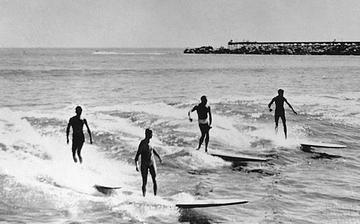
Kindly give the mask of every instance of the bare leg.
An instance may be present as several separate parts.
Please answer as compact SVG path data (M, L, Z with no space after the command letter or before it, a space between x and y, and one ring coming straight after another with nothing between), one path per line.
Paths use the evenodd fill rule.
M199 144L197 150L199 150L204 140L205 136L203 133L202 134L199 140Z
M280 117L282 118L283 127L284 129L285 139L287 139L287 129L285 116Z
M141 167L142 181L143 182L142 185L142 191L144 198L146 194L146 192L147 178L148 174L148 170L147 166L146 168Z
M278 132L278 127L279 117L281 117L277 114L275 114L275 131L276 135Z
M205 138L207 131L205 129L203 124L199 124L199 127L201 132L201 136L199 140L199 144L197 150L199 150Z
M205 152L207 152L208 145L209 141L209 132L207 132L205 140Z
M81 150L83 146L83 142L78 146L77 153L79 160L79 162L82 163Z
M75 144L74 143L73 141L72 148L72 154L74 162L77 163L76 154L76 149L77 149Z
M157 194L157 187L156 176L156 172L154 166L151 166L150 169L150 173L152 177L153 185L153 189L155 197Z

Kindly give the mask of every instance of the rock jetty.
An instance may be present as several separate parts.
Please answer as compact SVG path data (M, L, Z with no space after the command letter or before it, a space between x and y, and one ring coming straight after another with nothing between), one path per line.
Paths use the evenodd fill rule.
M249 54L272 55L360 55L360 42L335 42L337 41L329 42L248 42L236 42L230 41L227 48L221 47L216 49L211 46L204 46L197 48L188 48L184 50L184 53L189 54Z

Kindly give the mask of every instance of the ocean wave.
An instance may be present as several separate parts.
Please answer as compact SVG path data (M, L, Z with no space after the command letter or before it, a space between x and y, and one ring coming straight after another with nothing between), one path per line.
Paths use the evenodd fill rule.
M183 149L175 153L166 155L166 160L172 161L171 163L167 164L166 165L171 167L190 170L192 171L197 170L210 170L225 166L230 166L231 163L225 161L219 158L203 152L202 151L198 151L194 149Z
M118 54L125 55L166 55L169 53L157 52L123 52Z
M107 51L96 51L91 53L94 55L131 55L137 56L135 55L155 55L153 56L161 55L165 55L169 53L159 52L123 52Z
M118 52L108 51L96 51L91 53L94 55L118 55L119 53Z
M52 183L85 193L91 193L95 190L91 187L95 184L108 184L113 185L120 184L125 187L130 186L129 182L134 181L135 172L132 166L128 163L109 159L102 154L98 152L97 146L85 144L86 152L83 152L84 164L81 166L72 162L70 145L67 145L63 137L63 133L53 133L46 135L41 134L26 120L22 118L19 114L8 109L0 109L0 125L1 129L0 136L0 144L6 147L6 150L0 151L1 155L0 169L2 173L16 177L19 180L27 184L35 185L39 183L45 184ZM43 181L44 178L38 178L39 176L52 181Z
M347 92L345 93L339 93L330 95L328 94L293 94L285 96L287 99L298 113L306 116L310 116L321 119L330 121L330 122L338 124L344 124L357 127L360 126L360 93L356 92ZM240 115L256 119L266 119L269 115L273 116L273 113L269 113L267 107L272 97L264 95L257 95L255 96L227 96L211 99L211 103L216 106L218 110L222 110L226 115L226 109L228 109L230 115ZM291 114L291 112L288 106L284 105L286 111Z

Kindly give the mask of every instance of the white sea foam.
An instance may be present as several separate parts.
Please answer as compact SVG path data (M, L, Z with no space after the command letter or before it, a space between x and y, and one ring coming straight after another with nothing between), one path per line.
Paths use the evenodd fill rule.
M136 180L134 168L126 163L119 161L113 161L106 158L96 150L96 146L84 145L85 150L82 151L84 162L82 165L73 163L72 159L70 145L66 145L62 137L58 135L46 136L41 135L25 120L18 116L13 112L7 109L0 109L0 124L2 129L0 133L1 142L6 148L6 150L1 151L3 160L0 167L4 173L11 176L15 176L18 180L30 183L44 182L49 183L54 186L73 189L79 192L88 193L94 192L93 185L98 184L111 185L132 186L128 183Z
M356 92L348 92L346 93L322 94L309 94L293 95L285 96L297 112L310 115L317 116L323 119L327 119L334 122L342 123L344 122L349 125L360 125L360 93ZM264 108L267 108L267 104L271 101L271 97L263 95L256 96L240 96L242 97L235 96L231 96L219 98L216 102L227 102L232 103L240 101L240 102L245 103L247 102L252 105L257 105L262 104ZM258 118L260 113L253 113L254 118ZM290 110L286 104L284 106L286 110Z
M169 53L161 52L129 52L107 51L96 51L91 53L94 55L130 55L128 56L135 55L133 56L140 55L155 55L153 56L161 55L165 55Z
M108 111L115 110L125 112L143 112L161 117L161 119L168 120L175 122L181 126L188 125L187 111L186 109L182 109L162 103L149 104L149 103L136 103L132 104L120 105L108 107L98 107L94 109L101 111L103 110ZM231 145L239 146L243 146L248 144L248 140L244 139L242 133L237 130L234 126L238 121L236 121L232 118L226 117L219 115L212 115L216 117L213 122L213 127L214 127L211 131L211 135L212 137ZM197 124L187 130L194 133L198 133L198 129ZM125 127L129 125L119 126L120 127ZM196 124L195 121L193 124ZM140 134L140 131L137 132Z
M215 210L221 216L226 217L234 223L273 220L273 215L265 215L276 203L277 220L284 222L288 220L322 222L335 220L320 214L340 214L344 222L357 215L353 211L346 214L339 212L339 207L351 208L357 195L350 186L355 186L359 176L358 140L356 131L359 126L359 57L319 56L261 56L239 55L182 56L176 49L165 57L150 55L126 55L125 49L97 49L125 55L91 55L96 50L80 49L25 49L26 53L14 58L19 50L7 49L2 52L0 80L1 101L0 106L0 169L3 186L1 196L7 196L8 201L1 201L22 209L4 208L4 215L23 211L27 214L26 206L30 207L32 217L12 216L11 220L22 222L43 222L43 210L31 209L45 200L46 211L55 207L54 222L85 222L89 220L116 222L177 223L179 215L173 209L149 196L143 200L141 193L141 176L135 172L132 157L147 125L152 125L155 131L153 142L165 156L163 166L159 168L159 198L175 202L171 195L184 191L179 196L191 200L195 184L200 180L209 180L214 186L214 191L209 193L214 198L226 195L242 195L248 198L260 197L265 200L253 200L245 206L231 206ZM260 172L256 174L233 170L221 160L209 157L202 152L193 152L197 145L200 133L196 122L190 123L187 119L187 113L191 106L197 104L201 95L207 95L214 117L213 128L210 132L210 149L241 151L254 155L263 149L276 153L272 161L261 166L279 174L266 176ZM95 145L88 145L88 138L83 150L84 164L80 166L71 161L70 146L65 144L65 130L68 119L74 115L74 107L78 104L84 107L83 117L87 119L94 134ZM349 146L346 150L337 150L335 154L341 154L344 158L317 160L312 154L299 152L296 142L310 137L314 139L336 139ZM274 130L273 113L268 112L267 106L279 87L285 89L285 96L300 115L288 117L289 138L285 142L281 122L277 136ZM113 196L100 197L90 185L99 181L103 184L123 186ZM216 172L210 171L203 175L202 170L213 165ZM198 175L187 174L188 169L199 169ZM304 186L311 186L311 194L304 194ZM334 197L333 192L341 192L341 197ZM152 52L135 49L128 52ZM160 102L174 102L173 106ZM311 209L314 202L319 209ZM291 165L286 164L285 160L292 160ZM37 190L24 191L23 187ZM288 116L291 110L285 105ZM14 180L21 184L9 184ZM305 213L313 219L304 218ZM151 179L148 188L151 193ZM224 106L224 111L216 109ZM168 198L161 198L165 193Z
M0 126L1 130L0 134L1 144L7 149L0 151L0 170L2 174L8 175L16 178L18 182L38 189L45 192L52 201L57 207L68 210L69 216L75 219L81 215L82 207L79 203L83 200L98 201L109 205L114 211L127 213L131 218L138 220L144 220L149 217L154 216L166 216L177 212L173 202L158 197L154 197L150 194L145 198L142 197L140 187L134 187L140 185L139 173L136 173L134 166L117 160L112 160L97 151L96 146L85 144L82 154L84 161L81 165L72 161L70 145L66 145L61 136L56 133L50 136L41 136L26 120L21 118L20 114L7 109L0 109ZM120 186L121 188L112 198L97 197L98 194L93 186L96 184L107 186ZM99 123L105 126L108 131L119 130L115 127L121 119L110 116L103 116ZM34 150L38 151L40 155L34 154ZM94 127L98 127L96 121ZM132 131L134 135L138 131ZM112 122L116 125L111 126ZM32 153L28 153L31 149ZM106 119L105 125L103 123ZM141 133L143 136L143 129ZM47 156L40 156L43 154Z
M118 52L110 51L96 51L91 54L98 55L118 55L119 53Z

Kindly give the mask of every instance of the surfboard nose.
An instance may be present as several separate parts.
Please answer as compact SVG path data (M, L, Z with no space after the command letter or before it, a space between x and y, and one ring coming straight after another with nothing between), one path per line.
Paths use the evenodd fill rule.
M98 185L94 185L94 188L98 191L106 195L110 195L115 192L114 191L114 190L122 188L120 187L110 187Z

